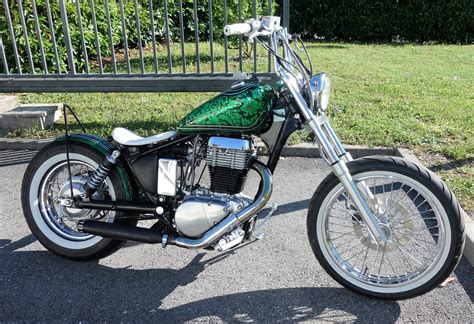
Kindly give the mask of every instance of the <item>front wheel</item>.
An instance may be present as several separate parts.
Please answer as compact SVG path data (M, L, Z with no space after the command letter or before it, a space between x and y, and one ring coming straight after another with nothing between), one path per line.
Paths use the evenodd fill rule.
M425 293L436 287L450 275L460 260L464 244L464 224L460 209L455 197L442 181L432 172L405 160L393 157L367 157L350 162L347 166L359 188L363 186L370 189L374 197L372 204L375 215L388 238L388 242L382 246L373 239L350 198L336 176L330 174L318 188L311 201L307 219L308 235L313 251L323 268L337 281L344 286L363 294L380 298L401 299L414 297Z

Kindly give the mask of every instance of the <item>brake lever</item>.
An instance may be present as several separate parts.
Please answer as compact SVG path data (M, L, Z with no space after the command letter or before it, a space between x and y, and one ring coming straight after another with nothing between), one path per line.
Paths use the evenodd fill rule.
M262 36L267 36L272 34L272 32L264 30L263 31L255 32L249 35L248 38L248 43L252 44L254 40L255 37Z

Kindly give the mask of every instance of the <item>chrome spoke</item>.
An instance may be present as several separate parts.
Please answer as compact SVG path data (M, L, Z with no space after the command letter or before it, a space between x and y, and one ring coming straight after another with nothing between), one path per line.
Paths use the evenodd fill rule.
M346 252L354 248L353 246L350 246L348 247L342 251L339 252L340 255L342 255ZM347 243L351 241L352 240L345 242ZM356 245L358 246L361 244ZM341 244L344 245L346 244Z
M411 229L411 232L417 232L429 230L435 228L439 228L439 225L436 225L434 226L422 228L415 228Z
M48 224L55 233L64 238L70 240L83 241L94 236L77 231L77 224L80 219L89 219L94 217L94 215L99 215L103 212L95 210L80 210L63 206L58 203L61 198L70 196L70 182L67 167L67 162L62 162L53 167L45 176L42 180L40 185L39 202L41 212ZM87 175L96 169L81 161L71 161L71 170L73 186L74 190L78 190L87 180ZM103 187L97 191L97 195L102 199L108 194L110 190L109 186L104 183ZM112 212L108 212L104 217L100 217L101 220L107 221Z
M336 233L337 235L337 233L341 234L341 235L331 239L334 241L338 239L347 235L351 234L351 232L344 233L336 232L332 231L331 233Z
M364 222L357 213L342 186L333 194L325 207L325 219L323 224L327 238L327 251L335 263L355 280L384 286L389 285L393 286L416 280L437 261L443 248L440 244L444 239L444 227L438 212L433 203L435 197L427 195L425 190L405 178L398 178L398 174L380 171L381 174L366 177L355 180L359 183L363 181L379 206L376 216L389 237L387 244L382 246L373 239Z
M383 248L382 254L379 267L378 272L379 273L381 273L381 269L383 264L383 260L385 253L385 249Z
M357 257L362 254L365 250L364 247L363 249L359 251L355 254L349 258L345 260L347 261L346 262L351 260L355 257L357 256ZM364 246L363 244L362 246Z

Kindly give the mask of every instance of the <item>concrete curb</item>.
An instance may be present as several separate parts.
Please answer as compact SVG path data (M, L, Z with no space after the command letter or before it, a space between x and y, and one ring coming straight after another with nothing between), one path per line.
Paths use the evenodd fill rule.
M41 139L36 139L6 138L0 138L0 150L31 150L35 151L40 149L54 140L53 138Z
M294 145L285 147L282 152L282 156L287 157L301 157L316 158L320 158L320 152L318 146L314 144L304 143ZM351 154L353 158L357 158L370 155L395 155L397 149L381 147L376 147L370 148L362 146L354 145L344 145L345 149Z
M388 148L378 147L370 148L362 146L356 146L348 145L344 148L355 158L372 155L385 155L398 156L404 158L420 165L423 165L410 150L402 148ZM0 138L0 150L39 150L54 140L52 138L35 140L27 139L16 139ZM320 152L317 145L305 143L295 145L286 147L283 149L282 156L287 157L297 157L320 158ZM464 217L466 230L466 240L464 252L464 255L470 263L470 264L474 266L474 222L462 208L461 211Z
M465 226L466 238L464 250L463 254L472 266L474 266L474 222L465 211L461 207L461 213L464 218ZM404 158L413 162L420 165L423 165L419 159L414 155L412 151L404 148L398 148L395 155Z

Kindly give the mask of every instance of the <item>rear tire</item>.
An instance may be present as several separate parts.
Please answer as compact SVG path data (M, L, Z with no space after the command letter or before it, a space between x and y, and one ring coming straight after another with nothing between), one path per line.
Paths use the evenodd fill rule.
M123 213L75 209L60 207L54 192L60 193L64 196L70 196L69 181L67 174L67 162L64 143L53 142L38 153L33 159L28 166L23 179L21 196L24 215L30 230L42 245L52 252L64 258L83 261L99 259L107 256L118 250L125 241L104 238L78 232L74 226L81 219L97 219L117 223L136 225L136 219L124 218ZM77 143L70 143L69 148L71 164L74 179L73 183L78 183L78 187L87 180L87 176L105 159L103 155L84 145ZM125 189L116 170L112 170L97 194L101 199L122 200L126 199Z
M377 298L398 299L410 298L426 293L439 285L450 275L459 262L462 255L465 240L464 223L457 200L441 179L429 170L402 159L394 157L369 157L352 161L347 165L352 176L356 182L363 180L368 185L382 207L382 213L375 215L390 236L388 244L384 247L377 245L368 232L366 226L351 203L344 194L344 189L335 175L331 174L320 185L311 200L308 212L307 225L308 235L313 252L324 269L340 284L359 293Z

